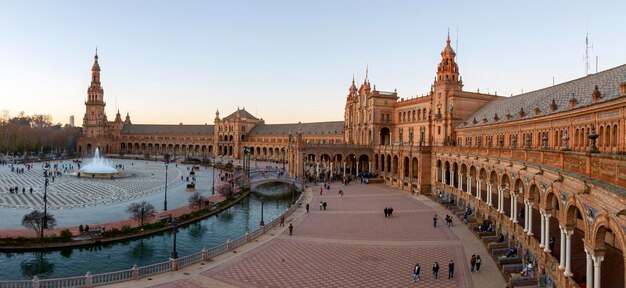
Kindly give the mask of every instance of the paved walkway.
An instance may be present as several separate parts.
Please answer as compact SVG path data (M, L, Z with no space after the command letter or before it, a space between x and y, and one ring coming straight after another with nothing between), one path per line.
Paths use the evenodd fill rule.
M319 196L319 188L307 189L304 203L311 203L310 214L301 208L286 220L288 226L291 222L295 227L292 237L284 227L274 229L254 242L245 245L235 251L220 256L207 263L195 264L180 271L167 273L132 282L132 287L460 287L506 287L505 283L494 262L478 239L464 226L459 223L450 229L440 220L436 229L432 225L432 219L435 213L442 219L448 211L426 197L409 195L405 192L382 185L352 184L346 187L336 185ZM480 273L470 273L469 260L472 254L480 254L483 261ZM419 262L422 268L420 281L411 284L412 267ZM447 279L449 260L456 262L454 279ZM440 266L439 278L435 279L431 272L431 267L436 260ZM388 205L394 208L393 218L385 218L382 209ZM319 210L319 201L328 202L326 211ZM131 283L125 282L110 287L127 287ZM338 195L339 188L345 192L343 198Z

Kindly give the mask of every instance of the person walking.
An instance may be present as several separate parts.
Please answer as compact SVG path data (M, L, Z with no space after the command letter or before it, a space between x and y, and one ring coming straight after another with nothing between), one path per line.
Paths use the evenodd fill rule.
M433 219L433 227L437 227L437 223L438 217L436 214Z
M420 276L419 276L421 268L420 267L419 263L418 263L414 266L413 273L413 277L412 282L413 284L416 280L417 278L418 282L420 280Z
M470 264L471 268L471 272L474 272L475 271L476 259L476 255L472 255L471 257Z
M322 201L320 201L319 208L320 212L322 210L323 206Z
M481 260L480 255L477 255L476 257L476 261L475 265L476 267L476 272L478 273L480 269L481 264Z
M283 227L284 227L285 218L284 215L281 215L280 221L280 225L278 226Z
M305 207L306 207L306 213L310 213L309 212L310 205L307 203Z
M388 211L389 217L392 217L393 209L392 207L389 207Z
M327 202L323 202L323 210L325 211L327 206Z
M450 260L449 264L448 265L448 279L452 279L454 276L454 268L455 264L454 264L453 260Z
M289 231L289 235L291 236L293 231L294 226L293 225L291 222L290 225L288 227Z
M436 279L438 278L439 266L438 262L436 260L432 268L432 271L435 278Z
M385 207L384 210L384 214L386 219L388 216L388 207Z

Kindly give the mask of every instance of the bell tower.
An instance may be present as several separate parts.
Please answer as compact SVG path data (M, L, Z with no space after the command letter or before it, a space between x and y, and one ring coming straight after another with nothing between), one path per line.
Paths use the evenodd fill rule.
M94 62L91 71L92 76L90 85L88 88L88 96L85 102L86 110L83 120L83 136L87 138L97 138L105 136L105 130L107 122L107 118L105 112L105 108L106 104L103 99L104 92L100 80L100 72L101 70L98 61L97 48L94 58Z
M452 48L450 44L450 34L448 30L446 45L441 53L442 58L437 69L437 75L433 84L432 90L431 117L431 125L432 145L446 145L451 144L452 139L454 139L453 125L454 115L454 95L462 90L463 84L459 72L458 66L455 60L456 53Z

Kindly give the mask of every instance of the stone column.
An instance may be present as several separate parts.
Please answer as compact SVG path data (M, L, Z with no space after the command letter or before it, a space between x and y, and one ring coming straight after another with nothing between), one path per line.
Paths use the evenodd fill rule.
M358 175L359 171L359 163L360 162L356 161L356 171L355 176Z
M559 225L560 233L560 258L559 269L562 270L565 268L565 247L566 243L565 236L565 229Z
M566 241L566 263L564 275L567 277L570 277L574 275L571 271L571 238L574 231L565 229Z
M524 203L524 223L523 232L527 233L528 231L528 202L525 198Z
M545 231L544 246L544 251L549 253L551 250L549 246L550 232L550 222L551 214L547 213L544 213L545 221Z
M319 177L319 162L316 162L316 177Z
M501 187L497 187L497 193L498 197L497 202L497 211L500 212L501 212L502 205L501 200L501 189L502 189Z
M593 281L594 277L593 272L593 261L591 253L586 248L584 249L586 256L586 282L587 288L593 288Z
M458 189L461 190L462 190L462 179L463 175L462 173L458 173Z
M544 248L545 234L545 219L544 215L545 215L544 211L541 209L539 210L540 214L540 220L541 226L540 231L540 242L539 246L540 248Z
M371 168L372 170L372 161L369 161L368 166L368 172L371 173L372 172Z
M511 196L511 204L510 219L511 219L513 223L518 223L517 218L517 205L516 196L512 195Z
M594 276L593 287L596 288L600 288L601 286L601 263L604 259L604 256L595 256L593 260L594 260L594 270L593 274Z
M472 180L471 176L468 175L467 178L467 193L471 195L472 194L472 190L471 183L472 185Z
M492 203L491 186L491 184L489 183L487 183L487 188L486 186L487 194L487 203L489 206L493 206ZM479 187L480 185L480 179L479 181Z
M345 179L346 173L346 163L344 160L343 165L343 176Z
M527 208L528 207L526 215L528 223L528 235L530 236L534 235L532 231L532 208L533 202L530 202L529 200Z

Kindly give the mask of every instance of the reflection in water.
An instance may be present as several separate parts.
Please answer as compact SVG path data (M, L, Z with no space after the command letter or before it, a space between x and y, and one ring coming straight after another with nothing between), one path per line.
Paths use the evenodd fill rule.
M35 275L40 276L46 276L52 274L54 270L55 264L48 261L46 254L50 252L46 252L40 251L42 252L37 252L31 253L35 256L30 259L22 262L21 261L20 266L23 276L27 276L31 278L35 276Z
M201 239L203 235L207 233L208 229L208 228L204 226L201 222L197 222L189 225L187 229L188 231L188 235L192 238L197 239Z
M154 250L151 245L144 242L144 239L140 239L131 249L130 254L131 258L136 259L141 259L146 257L144 256L151 255L154 251Z
M71 248L64 248L60 250L60 255L64 257L65 258L70 258L73 252L73 249Z
M137 239L97 246L83 247L73 249L67 248L35 253L0 253L0 279L31 279L35 275L47 278L58 278L84 275L88 271L94 274L130 269L133 265L144 266L168 261L172 250L173 235L171 229L143 239ZM261 195L256 191L240 201L242 203L235 205L223 212L186 226L179 226L179 231L177 239L177 249L180 257L196 253L203 249L213 247L224 243L229 239L233 240L259 228L259 224L261 209ZM285 211L291 200L291 194L282 192L283 197L270 198L263 196L265 204L264 217L267 224ZM281 189L273 186L269 188L261 188L261 193L265 194L265 189L272 190Z

